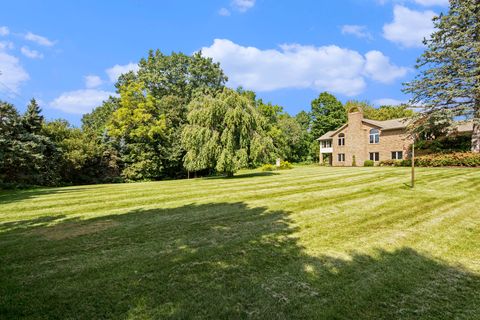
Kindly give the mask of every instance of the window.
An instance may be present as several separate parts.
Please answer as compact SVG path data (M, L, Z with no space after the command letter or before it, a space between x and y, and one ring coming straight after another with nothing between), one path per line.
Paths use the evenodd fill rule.
M341 162L345 162L345 154L341 153L339 154L338 155L338 161Z
M392 155L392 159L395 160L402 160L403 158L403 152L401 151L395 151L391 153Z
M379 152L371 152L369 153L370 157L370 160L375 161L379 161Z
M338 137L338 145L341 146L345 145L345 135L344 133L340 133Z
M378 129L372 129L371 128L369 137L370 139L370 144L378 144L379 142L379 135L380 133Z
M322 148L330 148L331 146L331 140L325 140L327 141L322 141Z

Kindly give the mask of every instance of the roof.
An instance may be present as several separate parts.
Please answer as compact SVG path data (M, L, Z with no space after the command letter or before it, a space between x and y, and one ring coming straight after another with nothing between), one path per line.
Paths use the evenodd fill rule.
M397 119L394 119L382 121L366 119L362 119L363 122L377 127L382 130L386 130L403 129L407 127L409 123L409 119L405 118L401 118ZM332 139L333 135L348 125L345 124L335 130L330 131L326 133L316 140L328 140Z

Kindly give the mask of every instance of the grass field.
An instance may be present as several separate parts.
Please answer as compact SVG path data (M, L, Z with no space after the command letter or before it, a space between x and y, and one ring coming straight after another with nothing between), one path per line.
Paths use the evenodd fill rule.
M409 168L328 168L311 166L276 173L243 172L230 179L218 178L126 184L71 187L0 193L0 318L63 319L161 319L165 318L220 319L254 318L267 319L480 319L480 169L418 169L416 189L409 189Z

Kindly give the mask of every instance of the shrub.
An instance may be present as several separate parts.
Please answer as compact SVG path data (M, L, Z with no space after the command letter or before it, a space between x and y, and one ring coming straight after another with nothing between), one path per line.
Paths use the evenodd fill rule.
M353 155L352 160L352 165L353 167L357 166L356 162L356 158L355 155Z
M290 162L286 161L281 161L280 166L278 169L281 170L285 170L294 168L293 167L293 166Z
M272 171L276 170L276 167L274 165L270 164L265 164L260 168L262 172L263 171Z
M442 153L423 155L415 158L415 165L421 167L436 167L449 166L472 167L480 167L480 154L469 152L458 152L454 153ZM384 160L380 162L380 166L405 166L411 166L411 160Z
M373 167L374 165L374 161L370 160L365 160L364 163L364 167Z

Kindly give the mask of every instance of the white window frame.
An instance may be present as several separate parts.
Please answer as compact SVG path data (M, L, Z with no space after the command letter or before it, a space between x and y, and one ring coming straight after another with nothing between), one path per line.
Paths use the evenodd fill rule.
M379 152L370 152L369 155L369 159L372 161L376 162L380 161L380 159Z
M343 153L339 153L337 157L339 163L340 162L345 162L345 154Z
M377 129L371 129L369 135L369 143L372 144L378 144L380 139L380 131Z

